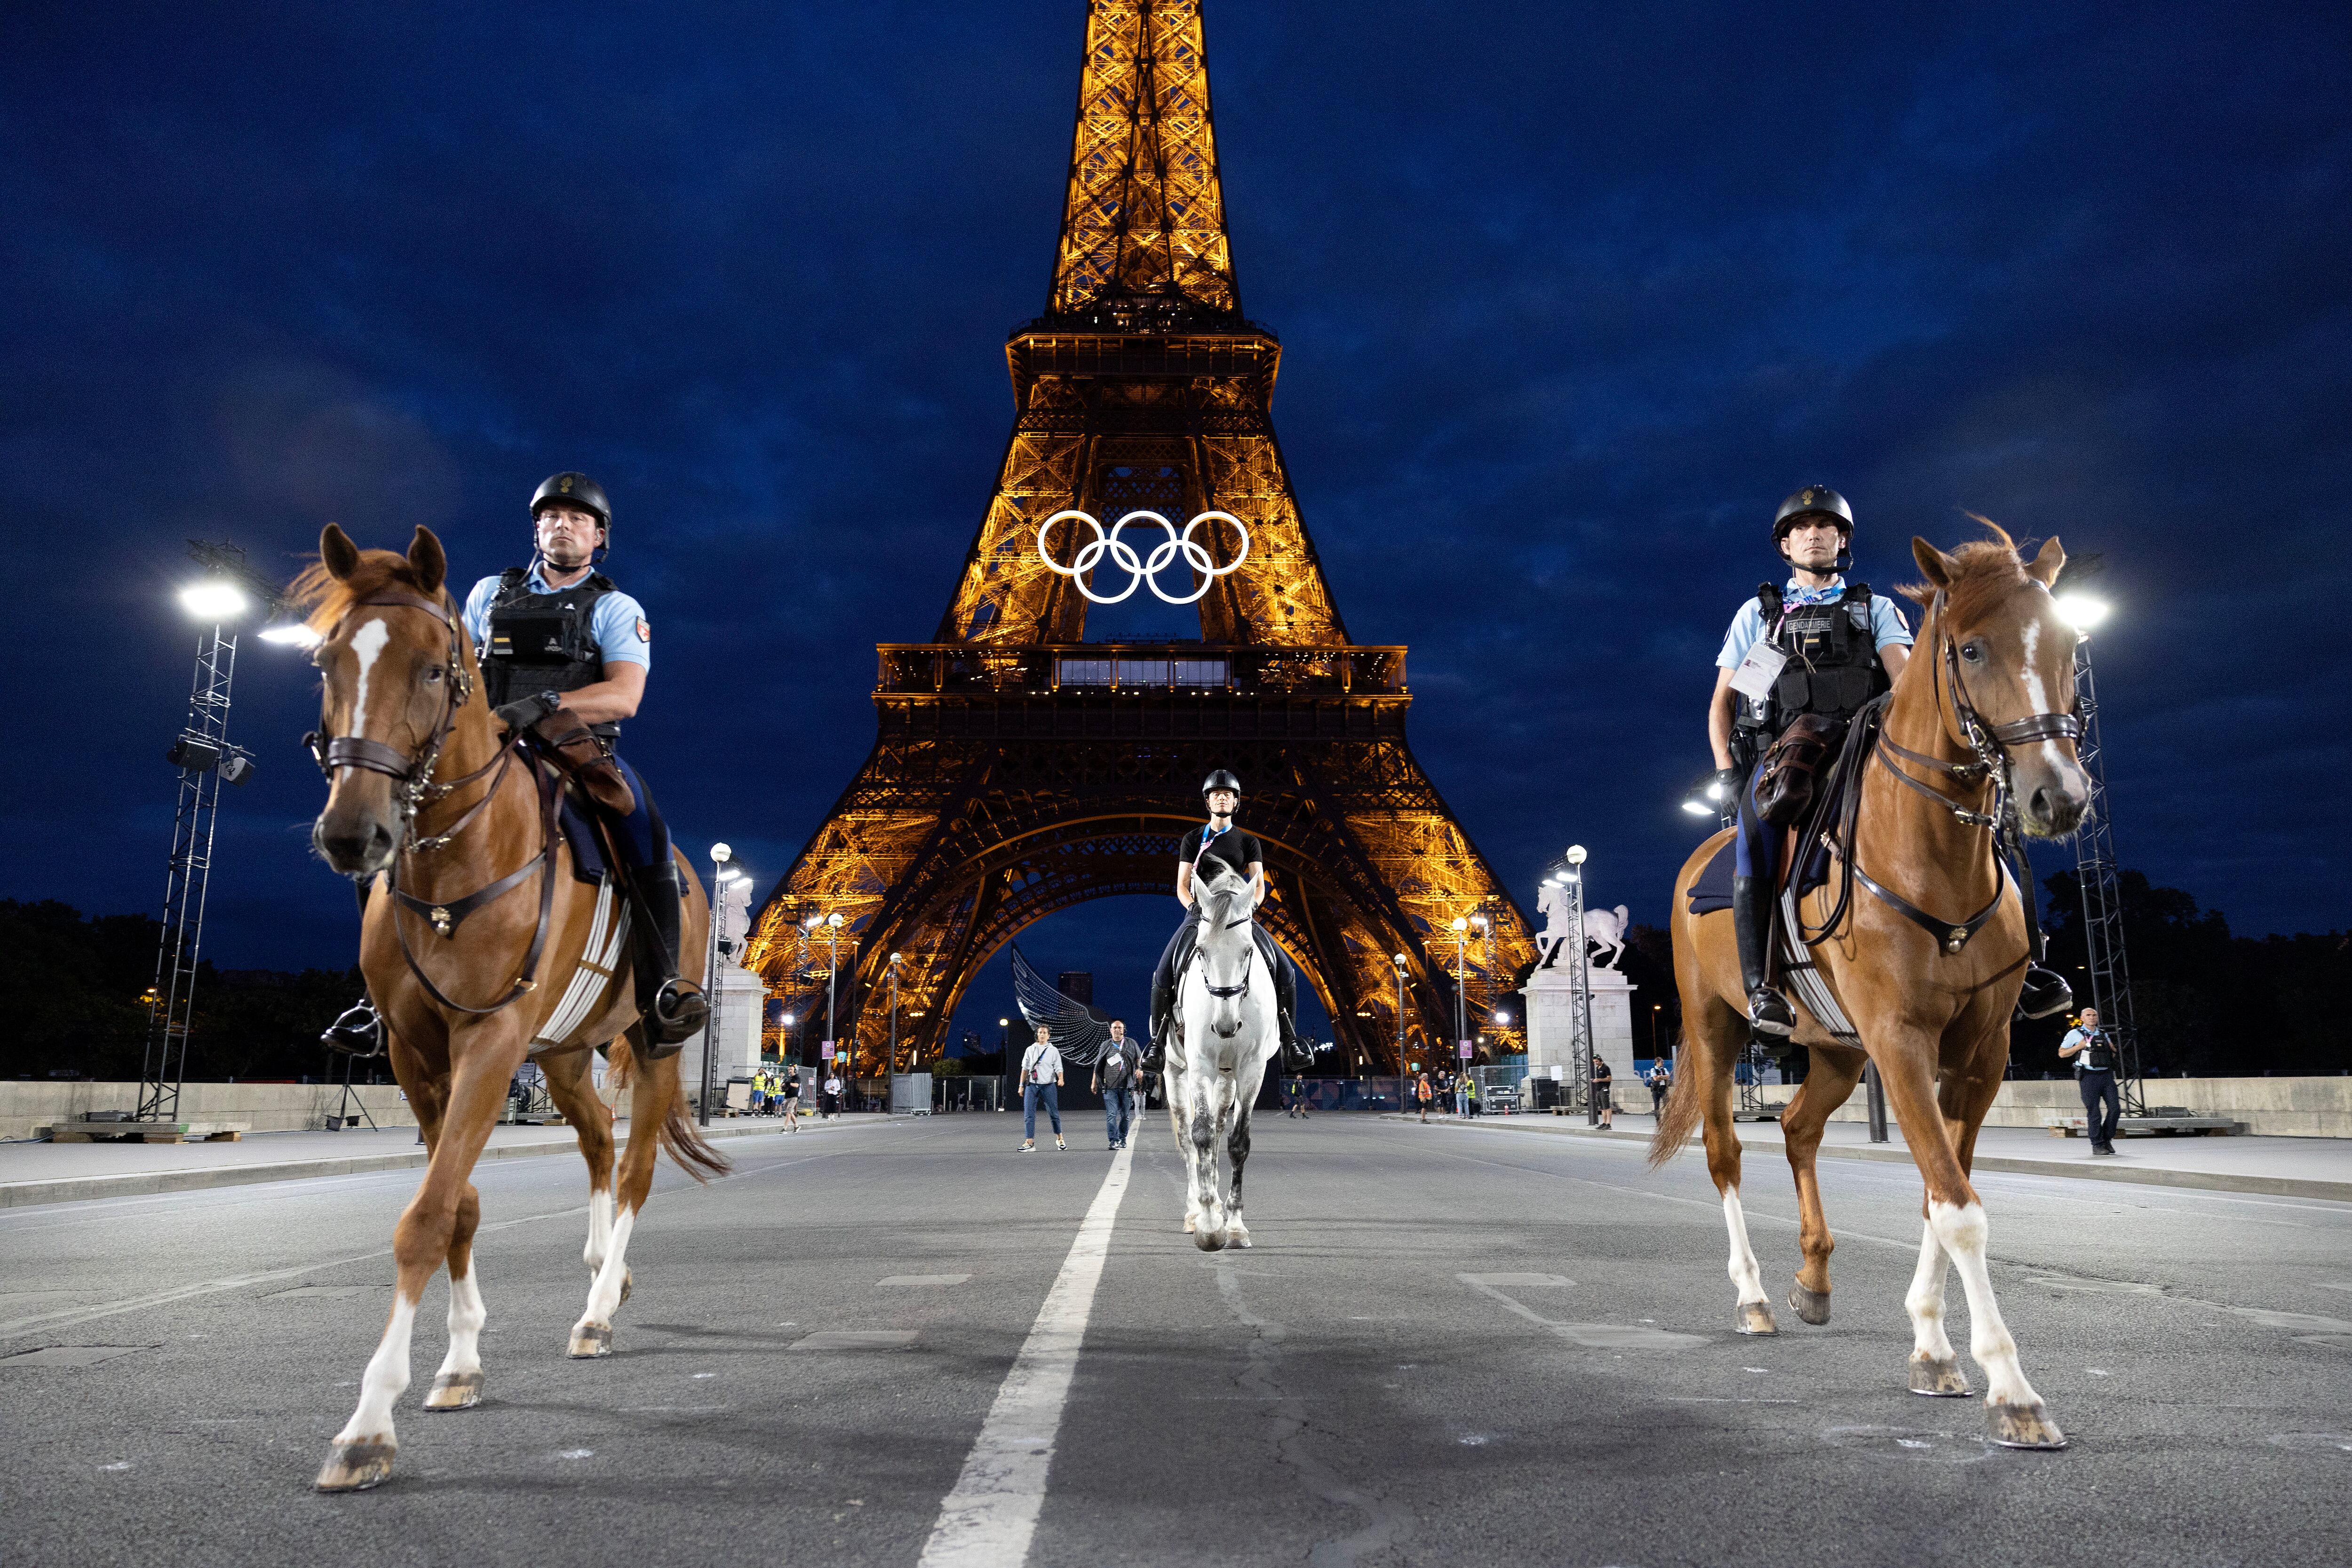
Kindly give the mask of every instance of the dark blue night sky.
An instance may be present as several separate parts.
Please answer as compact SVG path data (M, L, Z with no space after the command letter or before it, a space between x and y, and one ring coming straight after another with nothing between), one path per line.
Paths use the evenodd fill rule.
M1675 799L1707 764L1702 715L1725 623L1767 574L1771 506L1801 482L1830 482L1856 504L1860 576L1901 581L1915 531L1951 544L1973 510L2104 557L2116 617L2097 646L2121 859L2221 910L2241 933L2346 927L2347 498L2352 488L2352 12L2312 5L1730 6L1355 4L1213 5L1206 23L1243 304L1286 343L1276 416L1311 531L1354 636L1411 645L1416 752L1521 900L1565 843L1591 847L1596 895L1655 923L1694 831ZM691 847L729 837L767 884L789 861L870 745L874 642L930 637L991 488L1011 416L1002 335L1044 306L1076 82L1084 5L621 5L17 7L0 62L0 504L21 600L0 893L122 912L158 905L193 635L172 604L187 536L234 539L272 574L291 574L330 518L377 545L432 525L465 579L522 559L530 491L551 469L587 468L615 498L615 573L654 620L653 693L626 745ZM296 746L316 713L300 658L248 643L232 729L265 765L226 808L205 951L226 966L342 965L353 951L349 890L305 855L320 785ZM1131 900L1055 918L1022 939L1042 968L1095 968L1114 1002L1134 995L1176 908ZM992 980L966 1013L1003 1009Z

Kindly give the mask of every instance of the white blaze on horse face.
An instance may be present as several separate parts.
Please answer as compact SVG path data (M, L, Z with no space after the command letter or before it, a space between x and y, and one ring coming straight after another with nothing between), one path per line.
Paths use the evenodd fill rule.
M417 1303L397 1294L382 1341L363 1373L362 1395L352 1418L336 1437L336 1442L351 1442L363 1439L390 1440L394 1436L393 1407L410 1382L410 1343Z
M389 629L381 616L370 620L352 637L351 646L358 660L358 674L353 701L351 737L363 737L366 730L368 691L372 671L389 640Z
M2041 1401L2023 1376L2013 1341L1995 1301L1987 1267L1989 1226L1982 1205L1972 1202L1963 1205L1930 1201L1927 1225L1960 1274L1970 1319L1971 1335L1970 1354L1987 1374L1987 1400L1994 1405L2035 1405Z
M1727 1271L1738 1290L1738 1300L1741 1304L1766 1300L1758 1260L1752 1249L1737 1186L1726 1190L1723 1194L1723 1205L1730 1246Z

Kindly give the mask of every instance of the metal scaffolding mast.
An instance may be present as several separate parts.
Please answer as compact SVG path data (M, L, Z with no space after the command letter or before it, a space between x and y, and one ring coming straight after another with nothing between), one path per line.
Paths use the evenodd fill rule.
M2117 865L2114 847L2097 700L2091 657L2091 637L2085 633L2076 646L2076 691L2083 732L2076 751L2089 780L2089 808L2076 835L2077 867L2092 1000L2116 1054L2122 1114L2147 1115L2129 979Z
M217 623L199 637L188 717L171 757L181 763L173 842L168 865L155 982L150 995L150 1016L136 1119L141 1121L177 1122L201 942L201 934L222 777L219 763L232 752L227 741L227 721L236 647L236 638Z

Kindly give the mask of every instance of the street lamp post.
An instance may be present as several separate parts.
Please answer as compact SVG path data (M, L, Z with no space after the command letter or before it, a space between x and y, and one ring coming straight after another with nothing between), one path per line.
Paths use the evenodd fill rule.
M1399 1093L1399 1109L1402 1110L1405 1061L1405 955L1397 952L1392 958L1396 984L1395 992L1395 1037L1394 1047Z
M889 1056L886 1068L885 1109L886 1115L895 1112L895 1081L897 1053L898 1047L898 984L903 953L895 952L888 956L888 974L890 988L889 1015Z
M699 1125L709 1124L716 1076L716 1060L723 989L718 972L718 961L723 949L720 928L724 918L724 890L733 875L728 865L732 851L728 843L713 843L709 852L714 865L713 898L709 924L705 973L708 1014L701 1043L701 1079L698 1116Z
M1584 893L1580 872L1588 853L1581 845L1571 845L1564 854L1568 868L1566 884L1570 898L1570 938L1575 944L1574 987L1571 1014L1571 1050L1577 1076L1577 1090L1586 1107L1589 1125L1599 1126L1601 1110L1594 1094L1592 1074L1593 1046L1587 944L1584 939Z
M838 1030L836 1008L836 987L838 963L838 936L845 920L837 911L824 917L828 943L827 999L827 1031L833 1041L836 1066L843 1061L844 1043ZM853 1054L844 1073L845 1098L855 1099L856 1092Z

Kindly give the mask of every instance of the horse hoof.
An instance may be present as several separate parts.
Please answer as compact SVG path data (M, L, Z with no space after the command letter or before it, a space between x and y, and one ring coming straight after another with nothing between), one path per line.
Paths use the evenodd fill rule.
M2053 1451L2067 1447L2069 1440L2053 1422L2048 1420L2042 1405L2038 1400L2030 1405L1987 1404L1987 1437L1993 1443L2007 1447Z
M1830 1320L1830 1295L1828 1291L1814 1292L1800 1283L1792 1286L1787 1303L1804 1323L1816 1326L1826 1324Z
M453 1411L471 1408L478 1403L485 1373L476 1371L454 1373L444 1373L437 1375L424 1403L424 1408L429 1411Z
M1972 1392L1958 1365L1956 1357L1937 1359L1915 1351L1909 1358L1909 1391L1915 1394L1933 1397L1965 1397Z
M573 1359L589 1359L608 1356L612 1353L613 1330L609 1324L579 1326L572 1331L568 1351L569 1356Z
M314 1489L325 1492L344 1492L373 1489L389 1478L397 1446L389 1436L382 1439L338 1440L332 1444L329 1458L314 1480Z
M1738 1308L1737 1329L1740 1334L1759 1336L1778 1334L1777 1327L1768 1303L1759 1301L1739 1303Z
M1246 1249L1253 1247L1252 1239L1246 1231L1237 1227L1228 1233L1226 1245L1231 1247Z
M1203 1251L1219 1251L1225 1244L1221 1232L1203 1228L1195 1231L1193 1238L1198 1248Z
M1193 1234L1197 1229L1194 1216L1188 1215L1183 1221L1181 1228L1184 1234Z

